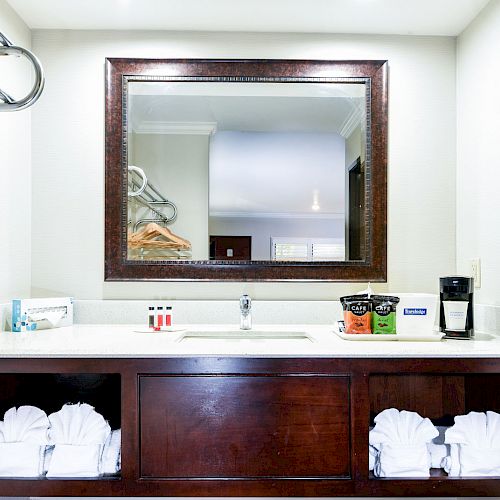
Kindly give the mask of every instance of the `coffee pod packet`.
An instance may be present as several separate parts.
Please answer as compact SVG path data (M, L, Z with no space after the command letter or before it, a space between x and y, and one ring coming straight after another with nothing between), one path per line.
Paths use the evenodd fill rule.
M371 334L372 332L371 326L372 302L368 295L362 294L364 295L357 295L342 297L340 299L343 309L345 328L345 334Z
M372 302L372 329L374 334L396 334L396 307L400 300L398 297L390 296L373 295L371 298Z

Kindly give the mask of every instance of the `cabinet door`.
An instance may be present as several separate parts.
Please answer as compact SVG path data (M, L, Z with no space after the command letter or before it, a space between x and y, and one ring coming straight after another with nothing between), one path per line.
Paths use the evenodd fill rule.
M148 478L298 478L324 477L345 478L350 476L349 377L309 376L140 376L140 443L141 477Z

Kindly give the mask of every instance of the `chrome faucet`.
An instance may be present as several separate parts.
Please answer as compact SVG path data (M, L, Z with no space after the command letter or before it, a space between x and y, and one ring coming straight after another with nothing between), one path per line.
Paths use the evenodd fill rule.
M240 297L240 330L249 330L252 328L251 309L251 299L246 293Z

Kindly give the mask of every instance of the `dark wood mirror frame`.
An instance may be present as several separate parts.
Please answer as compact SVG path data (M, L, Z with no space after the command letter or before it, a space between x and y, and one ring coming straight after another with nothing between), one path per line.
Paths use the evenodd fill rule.
M323 61L289 60L123 59L106 59L105 176L105 281L171 281L194 280L217 281L365 281L386 282L387 252L387 231L386 227L387 199L387 112L388 104L387 61ZM367 85L366 99L367 109L366 185L365 203L366 207L366 256L364 261L315 262L233 261L140 261L127 259L127 114L126 110L128 81L186 81L362 83Z

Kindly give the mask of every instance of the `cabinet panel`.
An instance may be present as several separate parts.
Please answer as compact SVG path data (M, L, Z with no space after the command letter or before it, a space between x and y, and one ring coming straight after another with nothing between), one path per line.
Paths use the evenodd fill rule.
M349 377L305 376L140 376L140 438L141 478L187 478L232 477L236 478L267 477L350 477Z
M379 374L370 376L370 407L372 420L379 413L388 408L396 408L402 410L414 411L432 419L438 425L453 425L453 416L465 413L465 382L464 375L449 374L443 375L409 374Z

